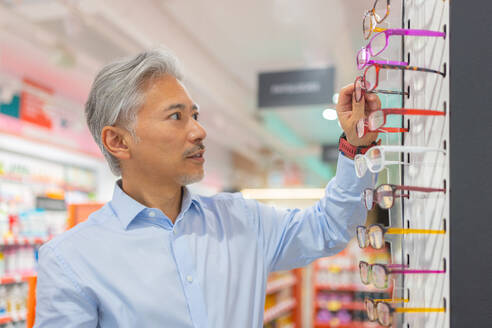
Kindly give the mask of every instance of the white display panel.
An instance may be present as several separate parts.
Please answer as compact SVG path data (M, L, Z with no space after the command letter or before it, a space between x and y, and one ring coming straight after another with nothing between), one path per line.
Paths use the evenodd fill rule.
M410 65L437 70L447 73L445 77L434 73L407 71L404 76L404 89L409 90L410 96L404 99L405 108L440 110L446 110L446 116L405 116L403 125L409 128L403 139L403 145L438 148L445 150L446 154L435 152L405 155L403 160L410 161L410 166L402 165L402 183L410 186L446 188L446 193L438 192L432 193L410 192L410 198L403 201L402 223L405 228L446 230L446 234L405 234L402 239L402 255L403 263L408 265L410 269L423 270L446 270L446 274L409 274L401 277L399 283L409 291L409 302L403 305L408 308L437 308L446 307L445 313L435 312L405 313L399 321L405 327L420 327L437 328L450 326L449 284L449 193L451 185L449 178L449 116L451 109L449 99L449 1L437 0L404 0L403 25L407 28L447 32L446 38L438 37L421 37L407 36L404 40L404 57Z

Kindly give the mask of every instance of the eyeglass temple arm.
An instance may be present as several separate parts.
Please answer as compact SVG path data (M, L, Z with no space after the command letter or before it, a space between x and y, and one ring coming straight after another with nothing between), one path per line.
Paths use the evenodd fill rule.
M439 230L423 229L419 229L399 228L388 228L386 232L386 234L444 234L447 232L444 230Z
M397 91L390 90L376 89L377 90L367 91L365 92L370 93L377 93L386 94L399 95L403 95L407 96L408 94L407 92ZM398 66L401 67L403 66Z
M364 67L375 64L384 65L404 66L408 66L408 63L406 62L395 61L387 60L389 61L383 60L369 60L364 66Z
M441 274L446 273L446 270L390 270L390 273L393 274Z
M446 189L442 188L437 188L419 187L413 186L399 185L401 186L396 186L396 189L399 190L411 191L430 192L446 192Z
M382 127L377 129L378 132L395 133L397 133L408 132L408 128L389 127Z
M434 151L439 152L446 153L445 151L439 148L426 147L412 146L389 145L388 145L383 145L385 146L376 146L372 148L376 148L378 147L382 149L380 150L391 152L432 152Z
M409 267L405 264L387 264L389 265L385 265L389 268L402 268Z
M443 72L436 70L421 67L415 66L394 65L386 64L375 64L382 68L387 69L396 69L405 70L418 71L434 73L438 74L444 77L446 74Z
M441 37L445 38L446 37L446 33L438 31L425 30L415 29L387 29L386 32L389 35L397 35L404 36L402 35L413 36L420 36L437 37Z
M408 164L408 163L401 161L384 161L385 165L389 165L404 164Z
M385 108L381 110L383 111L385 115L393 115L391 114L400 115L413 115L432 116L444 116L446 112L442 111L434 110L420 109L416 109L394 108Z
M378 302L395 303L399 303L401 302L406 303L410 301L407 299L375 299L371 300L374 302Z
M395 308L395 312L402 313L413 313L434 312L446 312L446 309L444 308Z

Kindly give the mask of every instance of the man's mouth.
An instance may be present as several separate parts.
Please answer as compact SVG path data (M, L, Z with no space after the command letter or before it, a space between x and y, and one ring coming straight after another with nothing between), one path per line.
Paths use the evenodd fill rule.
M203 150L196 153L193 155L186 157L189 158L203 158L204 151Z

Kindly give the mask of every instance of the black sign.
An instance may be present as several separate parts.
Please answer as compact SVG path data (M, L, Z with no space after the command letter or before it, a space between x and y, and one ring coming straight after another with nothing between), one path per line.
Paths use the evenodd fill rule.
M260 73L258 80L258 107L262 108L267 107L296 106L322 104L331 104L334 91L334 86L335 68L331 67L322 69L310 69L289 71Z

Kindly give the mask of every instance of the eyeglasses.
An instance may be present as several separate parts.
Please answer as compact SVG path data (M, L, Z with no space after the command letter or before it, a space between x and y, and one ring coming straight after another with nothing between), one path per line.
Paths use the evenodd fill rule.
M414 36L437 37L446 37L446 33L437 31L424 30L410 29L385 29L372 37L366 46L361 48L357 54L356 58L358 69L362 69L369 64L368 62L371 58L379 55L388 47L389 43L389 37L394 35L399 36Z
M434 73L438 74L445 77L447 73L436 70L414 66L406 66L383 64L378 64L376 63L369 66L367 66L360 82L360 88L364 90L365 92L386 93L376 89L379 83L379 74L381 69L407 70ZM404 92L398 92L394 91L390 94L408 95ZM362 96L359 98L356 97L357 102L361 101Z
M391 269L396 266L405 267L402 265L393 265L373 264L369 264L364 261L359 261L359 267L361 282L365 285L369 285L371 282L377 289L386 289L389 284L389 275L392 274L442 274L446 273L446 269L440 270L419 270L397 269Z
M368 90L368 86L367 88L365 84L366 83L363 76L359 76L355 78L354 86L355 94L355 98L357 102L360 102L365 93L379 93L386 94L399 95L403 95L408 96L408 93L399 91L387 90L377 89L373 88L372 90Z
M390 0L376 0L371 10L367 11L363 19L363 32L365 39L368 39L373 32L380 32L386 30L384 29L378 28L374 25L380 24L388 17L390 10Z
M386 165L401 164L408 164L400 161L390 161L386 160L386 153L391 152L406 152L410 153L433 152L441 152L447 154L444 150L437 148L410 146L388 145L383 146L376 146L372 147L364 154L357 154L354 158L355 169L357 177L363 177L368 170L374 173L381 172Z
M360 248L365 248L369 246L375 249L382 249L385 245L384 234L393 234L397 235L408 234L444 234L447 232L444 230L412 229L404 228L386 228L380 224L373 224L367 227L360 225L356 227L358 244Z
M438 312L446 312L446 309L444 307L440 308L405 308L401 307L393 308L390 306L389 302L377 300L373 300L366 298L364 303L369 321L378 321L380 325L386 326L390 326L392 322L393 313L415 313Z
M375 131L380 132L391 128L383 128L387 121L387 115L408 115L431 116L444 116L447 114L443 111L441 111L422 109L415 109L393 108L386 108L381 110L372 112L369 115L366 119L360 119L356 126L356 131L359 138L362 138L367 132L371 131L371 132ZM408 132L408 130L402 131L397 128L393 128L395 130L390 132Z
M393 207L395 198L403 197L404 198L409 198L409 193L403 194L404 193L397 194L397 191L407 191L428 192L426 193L435 192L446 192L446 188L431 188L411 186L401 185L386 184L382 184L375 189L368 188L363 191L362 196L362 200L368 210L372 209L374 203L378 204L381 209L389 209Z

